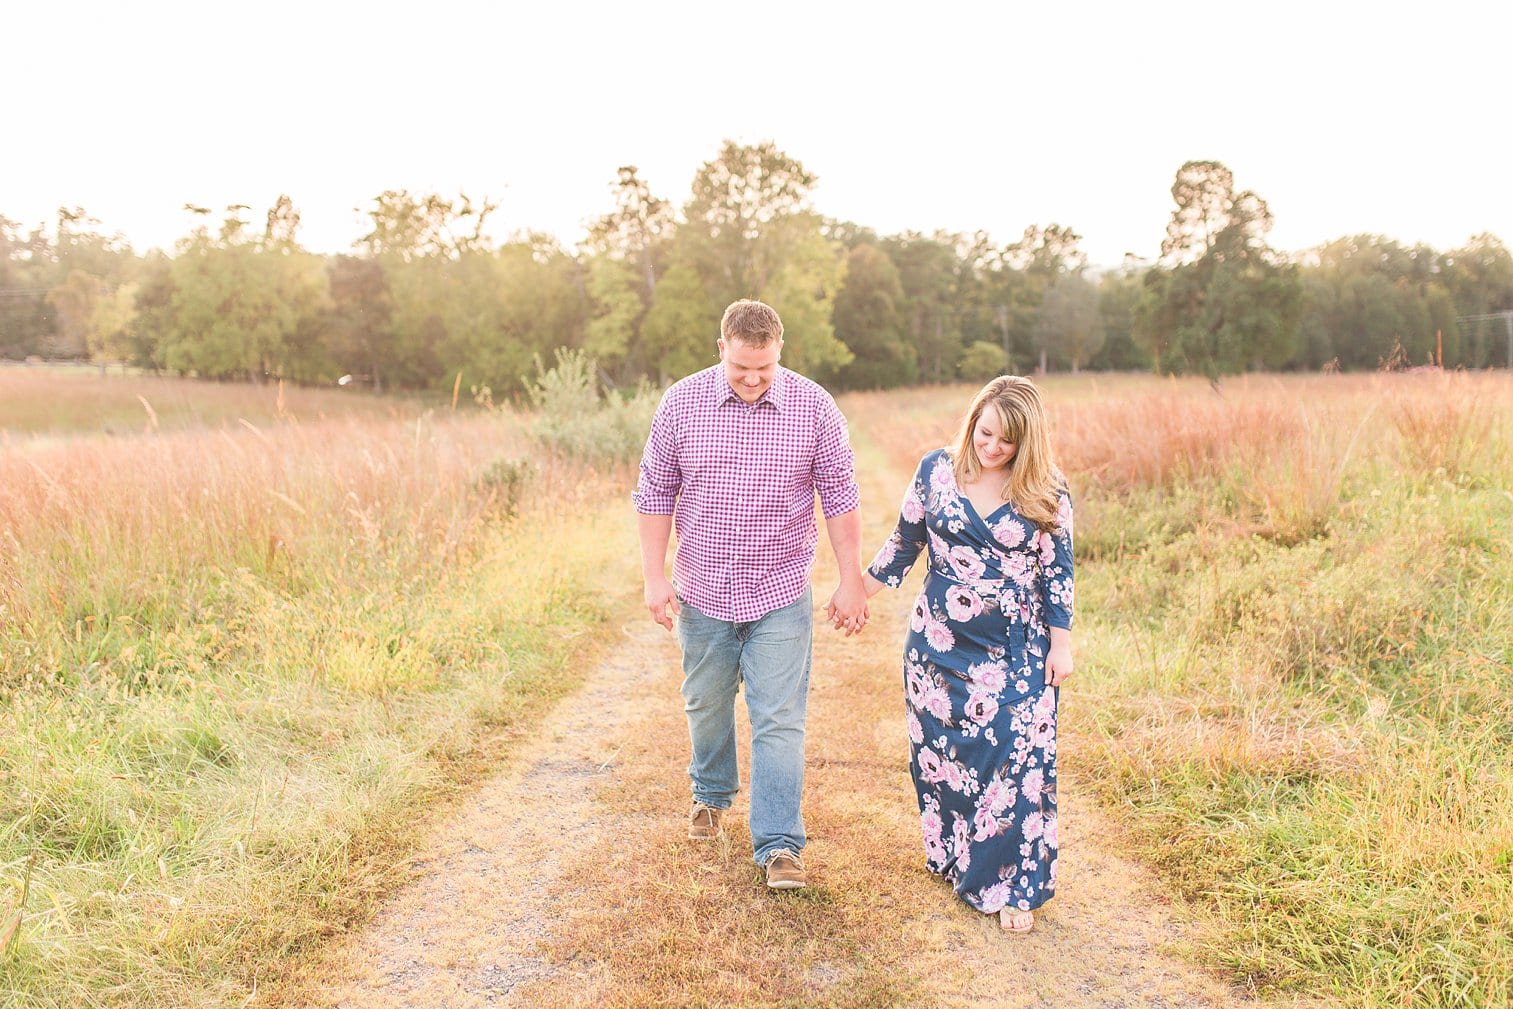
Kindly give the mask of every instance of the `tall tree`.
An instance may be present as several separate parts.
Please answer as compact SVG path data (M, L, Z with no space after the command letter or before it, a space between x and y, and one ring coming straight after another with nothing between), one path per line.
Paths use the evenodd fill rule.
M1099 309L1099 292L1096 286L1078 274L1062 278L1047 290L1041 302L1036 324L1036 339L1040 347L1056 348L1075 374L1090 361L1103 344L1104 334Z
M713 363L721 310L710 297L697 271L690 265L674 264L658 285L654 301L641 327L642 352L648 367L663 382L682 376Z
M756 297L773 305L785 322L785 361L798 369L819 372L837 369L850 360L850 351L833 335L832 305L845 271L840 246L825 237L823 220L809 208L809 194L817 179L770 142L748 146L726 140L718 156L697 171L673 258L697 271L704 289L719 305L744 297Z
M1253 367L1280 367L1292 358L1297 348L1303 291L1296 267L1287 263L1264 242L1273 220L1264 200L1251 191L1234 193L1232 173L1219 162L1187 162L1179 169L1171 192L1176 206L1164 240L1162 266L1148 273L1146 289L1135 312L1135 334L1160 367L1197 370L1212 377Z
M902 312L904 294L898 271L890 258L873 244L858 244L848 254L845 281L835 299L834 320L836 335L856 357L838 372L838 383L847 388L887 388L913 382L917 379L917 352L905 335Z

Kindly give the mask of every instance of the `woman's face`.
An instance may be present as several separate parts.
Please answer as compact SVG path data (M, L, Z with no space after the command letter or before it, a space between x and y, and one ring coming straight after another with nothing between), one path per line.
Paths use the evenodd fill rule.
M981 412L974 429L974 446L981 464L984 470L997 470L1007 466L1016 454L1017 444L1006 439L997 410L990 407Z

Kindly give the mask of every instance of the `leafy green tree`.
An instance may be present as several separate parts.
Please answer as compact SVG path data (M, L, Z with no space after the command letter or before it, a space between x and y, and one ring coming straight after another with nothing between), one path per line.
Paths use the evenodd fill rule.
M896 266L904 296L901 308L904 330L917 355L919 378L931 382L948 382L957 379L957 367L962 355L961 319L957 312L960 286L959 259L955 247L955 237L941 233L929 237L910 232L884 239L881 246Z
M1159 367L1197 370L1212 377L1249 368L1281 367L1297 352L1303 290L1296 266L1285 263L1264 241L1273 221L1265 202L1253 192L1234 193L1232 173L1219 162L1186 162L1178 172L1171 191L1176 205L1162 249L1162 267L1147 274L1146 289L1136 308L1134 334Z
M17 222L0 215L0 353L0 357L20 359L41 352L45 342L54 335L56 327L55 313L46 299L47 290L56 283L56 249L40 227L27 231Z
M1002 349L998 344L988 341L978 341L971 344L964 352L958 364L958 374L963 380L985 382L1000 375L1007 373L1007 360Z
M1474 316L1513 310L1513 256L1498 237L1484 233L1474 237L1465 245L1445 253L1440 263L1446 289L1452 299L1458 316ZM1464 362L1468 367L1513 366L1513 341L1509 340L1504 322L1493 323L1481 322L1468 323L1464 351Z
M1005 349L1017 347L1032 351L1037 358L1037 366L1043 371L1051 365L1068 366L1073 363L1068 354L1071 344L1061 342L1065 327L1074 321L1068 312L1072 302L1066 299L1053 308L1053 318L1043 318L1043 304L1048 292L1068 278L1080 276L1087 264L1085 255L1080 248L1081 236L1069 227L1053 223L1045 226L1032 225L1026 228L1020 240L1006 248L1002 254L1003 263L1013 271L1004 275L1000 283L1004 290L1005 324L1012 335ZM1090 331L1076 338L1085 342L1093 339Z
M325 330L328 349L333 362L340 371L361 376L381 393L389 376L393 332L390 300L383 268L376 260L340 254L328 261L328 286L330 294L330 313Z
M809 208L808 196L817 179L770 142L745 147L727 140L716 158L704 164L696 174L672 259L695 269L706 292L718 306L743 297L756 297L774 306L785 323L785 361L798 369L818 373L839 369L850 360L850 351L835 337L832 322L833 302L845 272L840 246L826 238L823 219Z
M658 285L654 301L641 326L643 350L647 363L663 383L713 364L722 308L716 306L706 290L698 273L691 265L676 264L671 267Z
M615 203L615 208L590 227L587 245L591 252L625 264L639 279L643 304L648 305L655 290L658 265L674 229L673 211L669 202L654 195L647 184L639 178L636 166L623 166L618 169L617 179L611 188Z
M445 264L443 295L436 309L444 336L436 347L443 382L450 383L459 372L467 385L487 384L491 389L522 393L533 372L535 358L559 346L580 345L588 310L577 262L544 236L527 235L492 252L472 251L464 253L457 261Z
M601 367L611 372L622 369L636 342L639 323L645 310L641 294L637 290L636 278L627 264L600 254L589 260L587 267L587 291L592 314L586 325L583 348Z
M859 244L852 248L847 258L845 281L835 299L834 320L836 335L856 357L838 372L838 384L848 388L887 388L914 382L917 377L917 354L905 334L901 309L905 297L897 269L890 258L874 244Z
M435 194L413 194L406 190L388 190L374 198L366 212L371 228L353 244L358 253L378 264L383 274L384 305L375 309L376 323L384 328L373 331L374 367L383 362L382 381L409 388L450 383L465 362L473 362L470 381L498 381L501 389L517 384L530 365L530 349L519 347L503 355L482 352L478 325L488 329L494 308L485 307L494 298L485 291L470 292L457 303L463 278L485 285L491 284L492 266L460 265L465 257L491 255L495 248L485 229L498 204L487 199L476 201L464 193L454 200ZM497 371L506 358L517 371L506 379ZM448 321L470 328L456 335L448 332ZM484 371L495 378L482 379Z
M1038 347L1056 347L1075 374L1097 354L1104 341L1098 287L1076 274L1062 278L1048 289L1043 296L1036 321L1036 339Z
M1141 292L1143 269L1133 256L1127 256L1122 268L1103 274L1099 281L1099 312L1105 338L1102 346L1089 363L1091 368L1102 370L1150 370L1151 360L1137 345L1132 334L1134 311Z
M230 208L218 234L212 235L203 224L181 243L169 270L173 288L168 307L168 325L161 342L162 361L171 370L214 378L243 377L258 381L271 376L301 377L309 362L310 339L326 309L327 287L323 262L298 247L288 227L271 227L260 237L249 234L240 206Z

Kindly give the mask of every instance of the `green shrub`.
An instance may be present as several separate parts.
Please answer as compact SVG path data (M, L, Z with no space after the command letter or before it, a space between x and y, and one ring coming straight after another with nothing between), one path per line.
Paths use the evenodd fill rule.
M555 354L556 364L547 370L539 358L536 362L537 377L528 385L529 398L537 413L532 432L545 446L567 455L586 459L628 461L639 457L660 395L644 382L626 395L615 391L602 395L595 361L580 351L560 349Z

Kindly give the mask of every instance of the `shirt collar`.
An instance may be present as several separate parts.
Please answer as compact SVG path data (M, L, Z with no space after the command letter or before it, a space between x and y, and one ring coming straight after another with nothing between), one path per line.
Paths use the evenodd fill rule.
M726 378L723 365L716 365L713 369L713 382L711 386L710 406L714 408L721 407L732 399L741 400ZM779 366L772 383L760 398L752 406L759 406L765 403L780 411L783 407L787 382L786 378L787 370Z

